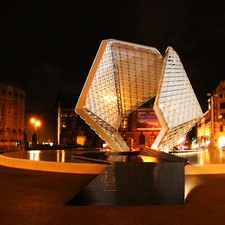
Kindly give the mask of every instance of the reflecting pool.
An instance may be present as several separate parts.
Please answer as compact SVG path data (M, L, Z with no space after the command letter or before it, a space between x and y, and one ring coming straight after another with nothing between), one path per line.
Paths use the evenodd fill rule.
M74 154L77 155L85 153L94 153L104 151L102 150L98 150L94 149L92 150L88 150L88 151L80 149L81 150L35 150L16 152L10 152L4 153L2 154L8 157L22 159L26 159L34 161L48 161L66 163L73 163L79 161L83 161L80 159L76 159L72 157ZM205 150L187 150L182 152L176 153L171 153L169 154L175 155L179 157L187 159L190 164L204 165L205 164L225 164L225 151L220 150L212 155L207 149ZM146 157L142 156L142 160L145 161L150 158L152 157ZM87 160L86 163L88 163ZM122 157L124 156L119 156ZM114 161L116 160L111 160Z
M177 153L171 153L171 154L184 158L188 159L188 162L191 164L205 165L206 164L225 164L225 151L220 150L216 152L212 153L210 153L207 149L205 150L198 150L194 151L190 150L190 152L186 151Z
M72 160L72 155L75 154L81 154L85 152L87 152L82 149L80 150L32 150L26 151L10 152L2 153L3 155L7 157L21 159L25 159L33 161L48 161L53 162L68 163L72 163L76 162L76 160ZM90 153L92 152L96 152L96 148L94 151L94 149L92 150L91 150L86 151Z

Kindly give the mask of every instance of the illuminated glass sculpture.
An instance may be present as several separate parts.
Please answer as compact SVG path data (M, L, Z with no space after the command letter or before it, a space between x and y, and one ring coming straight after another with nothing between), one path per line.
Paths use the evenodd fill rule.
M75 110L98 135L109 144L112 149L116 151L130 151L130 149L118 132L122 119L151 99L156 97L154 107L162 128L160 133L153 144L156 149L166 151L174 146L180 136L185 134L192 128L202 115L201 109L179 58L172 48L168 48L164 59L156 48L136 44L112 39L102 41L79 98ZM169 109L176 106L176 109L171 110ZM175 118L175 111L177 114Z
M175 51L170 47L168 47L165 54L164 59L162 70L162 75L154 104L154 109L162 128L152 146L153 149L159 149L163 151L167 152L173 148L183 136L189 132L192 128L199 120L203 114L201 108L185 71L179 57Z

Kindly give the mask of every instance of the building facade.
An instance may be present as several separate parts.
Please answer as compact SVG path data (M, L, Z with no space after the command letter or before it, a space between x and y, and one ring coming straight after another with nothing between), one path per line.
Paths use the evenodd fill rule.
M24 127L25 105L25 92L21 89L15 87L0 83L0 119L0 150L1 152L17 150L24 150Z
M79 96L77 95L60 95L57 99L55 104L55 108L54 143L59 143L62 145L79 145L89 147L97 147L99 148L104 147L106 143L98 136L74 110L76 104ZM160 125L153 108L153 101L149 101L138 109L123 119L120 125L119 129L119 133L124 140L130 148L138 148L140 149L145 146L151 146L161 129ZM59 124L56 122L60 120Z
M106 143L97 135L75 111L74 108L77 102L79 95L60 95L57 99L55 105L55 114L54 137L54 144L60 143L62 145L81 145L89 147L96 147L100 148L105 146ZM139 148L140 149L145 146L151 146L161 129L160 125L153 108L153 101L151 100L129 115L123 119L120 125L119 129L119 133L125 141L129 147L134 149ZM56 122L60 119L60 123ZM60 117L57 119L58 115Z
M137 110L133 112L128 116L123 119L120 125L119 130L120 135L122 136L128 146L133 149L140 149L144 147L144 146L148 146L151 147L159 133L161 129L161 127L155 112L153 108L153 103L155 103L151 100L138 108Z
M197 142L199 147L206 148L208 144L212 141L214 141L219 148L222 148L225 144L225 80L222 80L214 92L207 94L209 98L208 101L208 109L203 115L200 120L197 124Z
M79 96L77 95L61 95L60 92L55 102L54 130L54 143L60 145L70 147L84 146L87 147L102 147L103 142L87 124L80 117L74 110L77 101Z

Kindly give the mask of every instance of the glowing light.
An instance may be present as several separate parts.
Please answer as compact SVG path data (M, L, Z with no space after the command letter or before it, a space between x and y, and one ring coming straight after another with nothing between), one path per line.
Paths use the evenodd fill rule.
M30 154L29 157L30 160L39 161L40 159L40 152L42 151L38 150L30 150L29 153Z
M64 163L66 161L65 156L66 155L65 150L57 150L57 162L61 162Z
M178 141L178 145L179 144L185 141L185 137L183 137Z
M140 155L140 156L144 163L145 162L158 162L158 158L148 156L144 156Z
M115 102L117 99L118 98L114 95L105 95L104 94L103 99L109 103Z
M84 136L77 136L77 144L82 145L82 146L85 145L86 137Z
M35 129L41 125L41 122L40 121L35 119L36 118L31 118L30 121L33 125L34 123L34 129L37 130Z

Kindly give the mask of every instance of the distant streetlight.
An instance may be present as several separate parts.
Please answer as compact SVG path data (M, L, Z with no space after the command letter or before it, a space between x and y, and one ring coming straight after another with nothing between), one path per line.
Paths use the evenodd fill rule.
M36 118L31 118L30 122L33 124L34 124L34 128L35 132L37 128L38 127L42 124L41 123L40 121L35 119Z
M32 136L32 142L33 144L37 144L38 140L37 133L36 134L37 126L38 128L41 124L41 122L40 121L35 119L36 118L31 118L30 121L34 126L34 134Z

